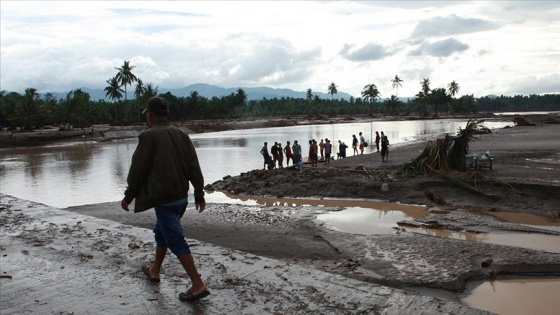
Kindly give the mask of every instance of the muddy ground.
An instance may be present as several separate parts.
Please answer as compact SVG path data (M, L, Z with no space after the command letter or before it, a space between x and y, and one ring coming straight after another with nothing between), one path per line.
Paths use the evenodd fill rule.
M438 176L401 177L400 172L404 164L412 160L424 148L425 144L391 148L389 163L382 163L378 154L349 157L313 168L306 165L301 171L287 168L268 171L256 170L231 177L206 186L209 193L216 190L247 196L268 196L273 198L342 198L390 201L424 206L430 211L426 217L402 223L391 235L364 235L343 233L327 229L316 221L317 214L341 209L336 207L254 206L210 204L205 212L198 214L191 207L184 221L187 237L200 241L257 255L279 259L294 264L314 267L321 270L368 282L415 290L426 287L444 289L434 294L441 298L456 301L461 294L447 294L441 292L462 292L468 280L496 278L508 275L529 276L560 276L560 253L413 234L407 230L408 226L426 226L437 229L455 231L513 231L560 236L559 232L528 227L522 224L506 222L498 217L509 212L538 215L549 225L559 225L560 202L560 124L540 124L535 117L536 125L502 129L483 135L471 143L470 150L479 154L488 151L494 158L493 169L471 170L461 175L472 179L470 184L496 198L485 197L468 191ZM154 221L153 213L132 214L121 211L116 202L68 208L67 210L151 229ZM426 197L425 190L431 190L445 200L445 204L437 204ZM389 185L389 192L381 192L383 182Z

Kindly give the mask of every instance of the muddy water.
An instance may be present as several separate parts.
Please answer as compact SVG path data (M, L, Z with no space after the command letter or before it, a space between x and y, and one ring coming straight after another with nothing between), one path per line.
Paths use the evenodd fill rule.
M554 220L530 214L519 213L497 212L486 212L486 214L497 217L507 222L520 224L529 226L536 227L543 229L560 232L560 220Z
M423 228L411 229L407 228L407 230L422 234L445 238L461 239L469 241L480 242L503 245L539 250L543 250L551 252L560 253L560 236L528 233L522 233L504 232L500 231L488 233L456 232L453 231ZM534 226L540 228L542 227L536 226Z
M466 305L500 314L515 315L535 314L544 315L553 315L560 314L560 279L555 279L545 278L543 279L523 279L499 280L488 282L484 282L472 290L471 294L460 300Z
M83 205L117 201L122 198L131 157L137 145L137 139L130 139L104 143L88 142L27 148L0 149L0 172L2 193L60 208ZM335 142L339 140L350 143L352 135L362 131L370 142L376 130L383 130L395 146L426 139L446 133L454 133L467 122L462 120L423 120L411 121L334 124L239 130L190 135L198 152L199 160L207 183L211 183L228 175L234 176L247 171L263 168L263 161L259 151L265 141L272 143L299 140L301 144L310 139L319 139L327 137ZM500 128L510 124L509 122L486 122L488 128ZM368 146L365 153L370 153L372 146ZM217 202L209 198L208 202Z
M422 206L413 206L387 202L371 200L322 199L301 199L279 198L251 197L226 194L228 198L239 200L241 204L252 205L278 206L304 207L308 206L338 208L340 211L318 211L316 214L318 223L323 224L328 228L344 232L350 231L357 234L388 234L395 233L396 223L401 220L420 219L426 216L428 212L426 208Z

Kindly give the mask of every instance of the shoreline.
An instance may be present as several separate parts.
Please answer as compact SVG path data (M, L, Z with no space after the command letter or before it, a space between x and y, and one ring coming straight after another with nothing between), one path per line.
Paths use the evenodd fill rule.
M276 117L228 119L180 121L172 121L173 124L188 133L202 133L235 130L275 127L285 127L301 125L331 124L364 122L387 121L420 120L447 119L483 119L508 120L510 116L495 115L487 113L468 115L443 115L435 116L399 115L395 116L391 115L369 115L317 116L294 116ZM124 126L94 125L87 128L75 128L70 131L59 131L58 128L53 127L27 132L17 131L0 131L0 148L11 148L47 145L66 142L87 141L105 142L120 139L134 138L147 127L143 124L138 125Z

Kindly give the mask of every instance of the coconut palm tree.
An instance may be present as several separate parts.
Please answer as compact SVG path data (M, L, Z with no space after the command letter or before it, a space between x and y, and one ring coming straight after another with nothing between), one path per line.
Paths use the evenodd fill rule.
M388 99L385 101L386 111L392 114L394 114L398 112L399 110L400 102L396 96L395 95L391 95L390 99Z
M317 95L316 94L313 98L313 101L315 109L315 113L318 114L319 108L321 104L321 98Z
M236 100L238 106L242 106L246 105L247 99L247 95L245 91L241 88L240 87L237 91L235 96Z
M124 90L121 87L117 78L115 77L114 77L110 79L105 82L109 85L104 88L105 93L106 92L105 96L112 100L112 101L116 100L120 100L122 98Z
M458 83L454 80L452 82L448 84L448 90L449 94L453 97L459 92L460 88Z
M447 94L445 89L443 88L437 88L432 90L432 93L430 93L429 97L428 97L434 108L434 114L435 112L436 116L441 109L442 112L446 110L446 106L449 102L451 100L451 96Z
M109 97L114 103L114 100L120 100L122 97L122 92L124 92L121 88L118 80L117 77L114 77L110 79L105 82L109 85L103 90L106 92L106 97ZM115 120L118 120L117 107L116 102L115 105Z
M151 82L149 83L147 83L144 93L144 98L147 100L152 97L156 96L159 94L158 89L160 87L156 86L155 88Z
M141 99L146 89L144 85L142 80L138 78L135 90L135 95L136 99Z
M391 80L393 88L396 88L396 97L398 97L398 87L400 86L402 87L401 81L402 82L404 81L397 76L399 75L395 75L395 78Z
M42 123L43 116L45 115L45 111L41 103L38 92L35 88L25 88L25 94L19 100L16 104L13 119L15 123L22 126L24 130L33 130L33 127L39 127Z
M424 78L421 82L421 89L424 94L425 95L427 96L428 95L430 91L430 86L429 88L430 82L429 78Z
M308 103L308 114L311 114L311 103L313 99L312 89L310 88L308 88L306 92L306 99Z
M53 117L55 117L63 123L67 123L72 122L72 124L85 125L88 121L90 108L88 108L90 104L90 95L80 89L68 92L65 98L54 104L51 109Z
M375 84L370 84L366 85L361 93L362 96L365 101L370 101L370 113L373 113L373 105L375 101L375 99L379 97L380 93Z
M430 91L430 86L429 88L430 82L429 78L425 78L420 82L421 86L421 92L423 97L420 98L424 101L423 108L423 114L427 114L427 107L430 97L429 93Z
M129 61L124 61L124 64L120 68L114 67L119 71L116 76L117 80L120 82L121 86L124 86L125 98L125 102L127 99L127 85L131 85L138 80L136 76L132 73L132 69L136 68L134 67L136 66L131 66Z
M333 81L328 87L328 91L330 95L331 93L331 99L333 99L335 93L336 95L337 93L337 87Z

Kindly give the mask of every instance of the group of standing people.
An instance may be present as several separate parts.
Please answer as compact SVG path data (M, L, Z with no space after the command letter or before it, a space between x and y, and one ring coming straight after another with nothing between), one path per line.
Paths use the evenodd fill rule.
M280 142L276 142L272 145L270 149L270 154L268 148L268 143L264 141L264 144L260 152L264 159L264 169L271 169L276 168L277 163L279 168L283 168L284 156L286 157L286 166L289 166L290 160L292 161L292 165L295 165L301 161L302 155L302 150L297 140L295 140L292 146L289 140L284 147Z
M295 168L301 168L303 163L302 154L302 149L297 140L295 140L292 146L289 140L283 146L281 142L276 142L272 145L269 153L268 142L265 142L260 152L263 157L263 169L284 168L284 156L287 168L290 164L290 160ZM320 160L326 165L330 164L330 160L334 158L333 150L334 146L328 138L320 139L319 143L314 139L309 140L308 160L312 167L316 167ZM388 151L389 142L387 137L382 130L380 135L376 130L376 137L375 141L377 152L381 152L382 162L388 161L389 149ZM352 134L352 146L354 155L363 154L365 148L368 144L361 131L358 138ZM338 149L337 158L345 158L348 146L342 141L338 139Z
M292 146L289 140L284 146L279 142L275 142L268 150L268 142L265 142L260 152L263 157L263 169L284 168L284 160L286 167L290 166L290 160L295 168L301 168L303 163L302 153L303 153L301 145L295 140ZM308 160L315 168L320 160L326 165L330 164L330 160L334 158L334 147L330 139L327 138L321 139L319 143L314 139L309 140ZM337 158L342 158L346 157L346 150L348 146L343 142L339 140Z
M377 152L381 153L382 162L388 161L389 151L388 147L389 145L389 141L387 137L382 130L380 135L378 130L375 132L376 136L375 141ZM362 133L363 132L359 132L359 138L356 137L356 135L352 135L353 139L352 140L352 146L354 155L363 154L364 150L368 145ZM357 152L359 148L360 152ZM381 152L380 149L380 144L381 146Z

